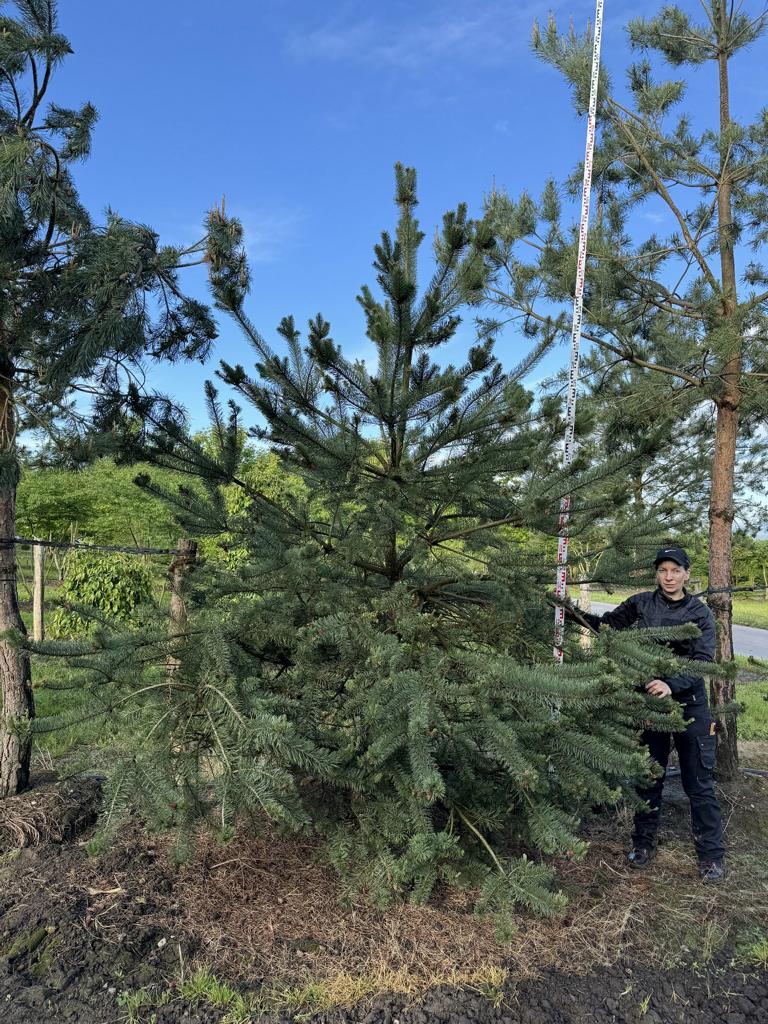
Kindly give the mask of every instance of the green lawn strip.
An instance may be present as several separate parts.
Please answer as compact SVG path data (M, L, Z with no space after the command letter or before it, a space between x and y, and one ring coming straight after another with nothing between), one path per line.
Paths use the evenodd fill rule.
M734 623L747 626L758 628L768 629L768 601L746 600L742 600L734 601L733 609Z
M33 681L36 717L41 728L35 735L35 747L53 758L59 758L75 750L85 747L95 747L114 742L114 737L107 737L103 721L90 716L86 693L77 686L77 677L75 673L59 665L43 664L38 659L33 666ZM61 684L66 682L73 684L72 688L62 689L49 684ZM56 719L61 719L61 724L49 729L45 727L44 722L53 725Z
M54 660L33 657L32 672L36 722L34 745L39 754L55 759L79 752L91 751L99 762L106 752L124 749L136 743L136 737L126 731L126 725L114 717L96 715L93 694L82 686L82 674Z
M738 717L737 725L739 738L745 740L768 740L768 681L739 687L737 691L737 699L744 709Z
M735 598L733 604L733 620L735 624L768 629L768 602L759 598ZM610 593L603 591L592 591L590 595L592 601L617 605L636 591L617 591ZM579 596L578 588L571 588L570 593L571 599L578 602Z

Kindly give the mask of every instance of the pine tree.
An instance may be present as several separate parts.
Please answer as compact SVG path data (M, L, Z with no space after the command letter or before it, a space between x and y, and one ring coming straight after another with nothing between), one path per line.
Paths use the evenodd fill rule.
M273 350L245 313L248 276L237 224L215 211L209 220L210 264L215 300L239 324L256 353L256 374L223 362L220 375L260 412L264 426L253 428L299 485L271 491L241 474L243 431L237 406L226 417L211 386L207 392L216 444L196 442L173 420L161 422L139 453L160 466L190 475L197 485L170 493L146 477L141 483L174 504L184 529L197 536L225 534L238 562L211 559L191 574L187 589L188 632L173 639L174 673L163 672L170 650L164 621L122 634L102 618L91 645L44 644L47 654L78 655L92 707L128 733L107 790L104 836L137 800L152 823L175 827L183 854L201 818L228 836L238 820L320 831L339 871L385 898L398 893L423 901L439 880L470 880L483 886L483 905L499 909L521 901L540 911L558 909L563 898L548 891L548 870L536 860L510 858L511 841L548 853L578 851L577 817L589 804L616 801L648 763L636 740L644 721L675 728L677 712L647 696L638 684L660 672L670 656L649 637L603 632L587 656L573 640L565 666L551 663L551 611L545 599L552 568L536 563L509 533L555 537L561 494L580 494L627 462L566 472L557 469L561 425L558 401L536 405L520 382L528 364L506 373L493 354L493 338L481 336L461 365L439 366L433 354L455 336L463 310L482 300L495 241L484 222L471 222L463 206L446 215L434 247L434 270L424 292L418 290L415 173L396 167L397 231L376 245L374 265L381 298L366 286L359 296L376 365L347 359L320 314L311 321L305 341L289 317L277 329L285 354ZM585 529L607 506L575 500L574 530ZM244 501L232 503L231 486L240 487Z
M581 406L588 408L594 424L592 441L600 454L636 451L643 446L646 454L635 461L628 476L625 516L655 514L664 524L665 546L674 542L687 546L707 527L711 472L715 441L712 409L708 402L695 407L681 421L681 412L675 403L659 403L656 389L649 388L646 371L627 362L606 366L604 355L595 346L581 362ZM757 532L767 513L764 490L764 441L745 423L739 435L736 451L737 473L734 480L735 526ZM565 386L562 372L550 386Z
M55 0L17 0L15 15L0 18L0 333L0 624L0 634L12 629L24 633L16 592L15 523L16 488L19 478L19 436L29 429L75 434L88 427L83 408L71 402L76 392L89 397L106 419L120 411L118 395L143 359L203 358L216 332L207 308L180 293L177 269L201 255L197 249L160 248L155 232L111 214L105 226L95 225L79 200L72 176L73 165L88 156L97 112L89 102L77 111L46 102L54 72L71 50L65 37L58 32ZM31 745L29 723L34 714L28 654L4 640L0 642L0 674L3 700L0 722L0 797L16 792L28 784Z
M738 439L758 445L764 465L765 449L758 433L768 411L766 400L768 270L757 261L768 239L765 226L768 203L767 126L764 112L749 125L733 119L729 99L731 64L741 50L758 40L768 24L764 13L751 18L738 5L706 0L702 25L676 6L665 6L656 17L629 22L629 40L641 56L627 71L629 101L622 102L611 89L607 73L601 68L594 178L597 211L590 234L583 331L606 375L618 380L627 365L635 367L626 412L652 405L684 426L706 409L712 422L708 504L710 604L717 620L717 660L732 660L731 538ZM525 194L516 203L499 194L490 203L493 223L506 242L499 268L502 276L496 294L502 307L520 317L531 333L554 342L570 333L568 304L575 276L576 232L563 229L559 192L551 181L538 204ZM552 19L544 31L534 30L534 52L561 72L572 89L577 110L586 110L592 46L591 35L559 34ZM718 76L710 91L711 123L700 131L681 107L686 82L658 78L658 63L690 71L713 64ZM733 673L725 673L712 687L719 718L718 765L723 777L737 772L736 724L726 710L733 700ZM627 228L631 214L652 198L666 211L667 227L639 240ZM739 278L737 255L745 262ZM567 185L576 192L576 175Z

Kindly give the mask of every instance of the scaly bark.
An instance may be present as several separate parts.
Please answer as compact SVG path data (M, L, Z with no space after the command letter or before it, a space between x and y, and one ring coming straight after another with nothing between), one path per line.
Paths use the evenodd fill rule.
M732 630L732 595L726 588L731 586L732 545L733 499L736 442L738 427L738 409L722 403L718 408L709 513L709 586L721 592L709 595L708 602L715 616L716 628L716 647L715 660L719 663L731 662L733 655ZM736 722L735 717L723 715L723 708L735 699L733 678L715 677L711 683L713 709L718 721L717 764L719 777L732 779L738 771Z
M732 348L724 365L722 374L723 390L717 402L717 416L709 511L709 587L721 591L708 598L716 620L716 661L720 663L733 661L732 624L732 596L728 589L732 584L732 525L734 517L734 480L741 397L742 354L741 331L738 314L737 283L733 239L731 173L728 164L729 147L722 146L717 198L720 267L722 294L722 317L732 333ZM732 678L714 678L711 689L713 708L718 720L717 761L718 775L726 779L735 777L738 771L736 717L723 715L723 708L735 699L734 682ZM718 58L721 138L727 136L730 129L728 61L727 40L729 31L726 5L721 3L719 13L719 33L720 49Z
M2 710L0 714L0 799L19 792L29 785L32 742L30 728L34 713L29 654L16 650L6 641L0 641L0 687L2 691ZM15 410L13 403L13 365L4 354L0 359L0 633L10 630L26 631L19 609L17 593L15 546L6 539L16 536L16 487L17 483Z

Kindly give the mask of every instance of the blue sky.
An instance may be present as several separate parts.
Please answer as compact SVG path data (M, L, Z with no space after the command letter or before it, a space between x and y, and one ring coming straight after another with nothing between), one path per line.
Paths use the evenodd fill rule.
M100 113L93 154L77 173L83 200L96 215L109 205L125 216L153 225L168 243L188 243L200 236L204 211L225 196L227 210L242 219L254 276L249 315L270 341L280 317L292 312L300 325L321 310L347 354L364 356L370 349L355 296L361 284L372 281L372 247L382 229L394 225L392 166L398 160L418 168L421 225L430 237L444 212L464 199L476 214L494 183L514 195L526 188L538 194L548 174L562 179L583 155L585 125L574 114L565 86L555 72L534 59L529 44L532 21L553 11L564 28L571 17L580 32L595 12L592 0L550 4L504 0L393 2L347 0L323 4L306 0L134 0L130 3L61 0L60 27L75 51L60 70L50 95L63 106L93 101ZM203 426L202 385L221 358L252 365L251 353L234 326L222 320L220 340L209 364L153 371L149 383L186 405L196 426ZM733 89L734 116L751 114L762 102L766 48L763 40L745 56ZM602 56L616 77L627 61L624 24L638 13L638 4L607 0ZM704 68L692 94L693 110L705 116L706 84L714 81L715 67ZM521 357L523 343L511 332L500 340L499 352L510 365ZM186 280L190 291L205 295L204 275L198 271ZM545 373L568 361L563 348L548 358ZM695 17L700 5L684 2Z

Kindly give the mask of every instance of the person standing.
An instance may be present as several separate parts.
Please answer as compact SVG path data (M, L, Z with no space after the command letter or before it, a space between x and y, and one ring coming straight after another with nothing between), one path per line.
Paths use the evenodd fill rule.
M685 730L676 734L647 730L641 736L651 756L661 767L663 774L648 787L638 789L638 794L649 807L636 813L628 862L635 869L645 868L655 854L666 770L672 742L678 753L683 788L690 802L694 844L702 882L720 882L724 876L723 860L725 853L721 812L714 789L715 743L715 723L710 713L704 679L689 672L651 680L644 687L648 693L659 698L670 696L681 704L686 725ZM700 637L673 641L669 645L676 655L695 661L713 662L715 643L715 626L713 613L701 600L687 593L685 586L690 576L690 560L682 548L670 547L659 550L655 560L657 590L633 595L614 609L600 616L583 612L580 616L596 629L605 626L615 629L676 626L693 623L700 629Z

